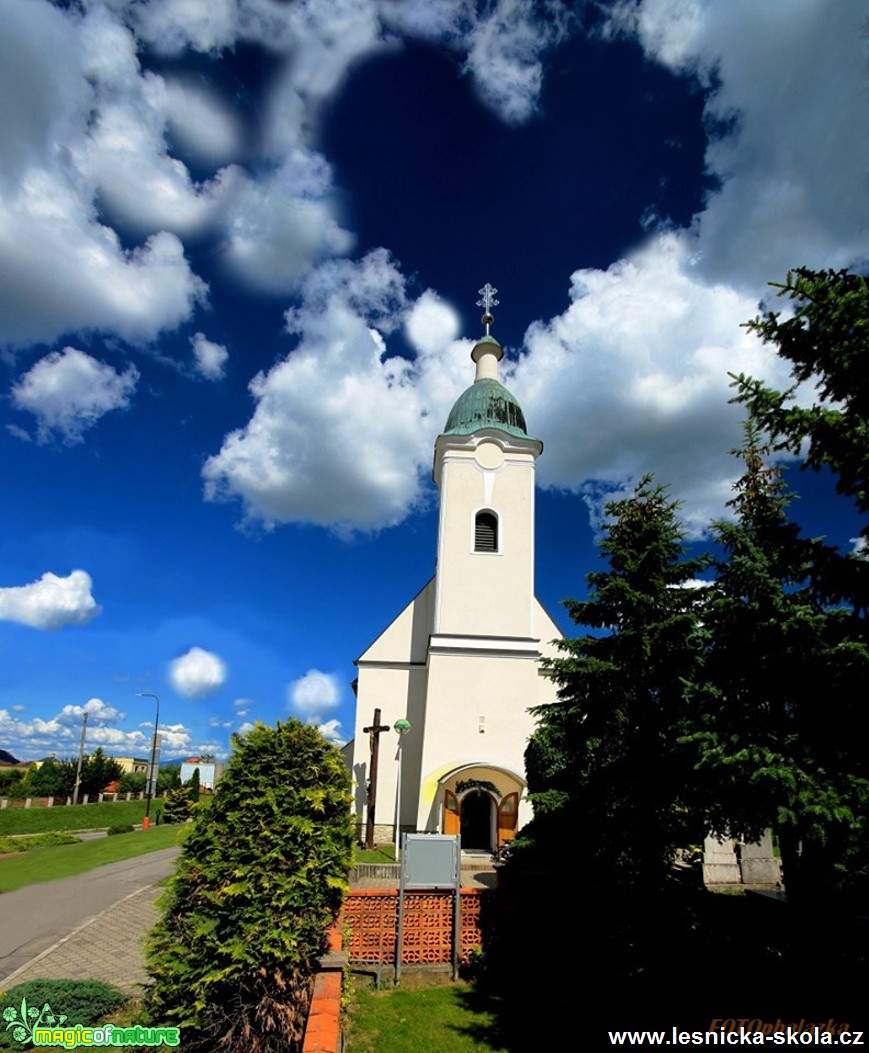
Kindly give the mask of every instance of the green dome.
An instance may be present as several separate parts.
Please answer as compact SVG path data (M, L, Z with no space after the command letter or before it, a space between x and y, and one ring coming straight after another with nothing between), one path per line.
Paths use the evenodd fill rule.
M447 419L444 434L467 435L484 428L495 428L518 437L527 438L526 424L523 412L513 395L495 379L485 378L478 380L457 399Z

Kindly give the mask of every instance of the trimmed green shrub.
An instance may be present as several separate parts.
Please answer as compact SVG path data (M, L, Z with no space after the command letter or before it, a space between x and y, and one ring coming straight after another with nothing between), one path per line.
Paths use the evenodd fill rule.
M20 1051L33 1048L31 1042L14 1037L20 1032L22 1016L26 1021L26 1027L31 1030L35 1023L45 1026L62 1026L59 1022L61 1016L65 1017L65 1026L75 1025L92 1026L127 1002L127 996L111 985L100 981L54 980L46 979L26 982L0 993L0 1011L2 1015L2 1029L0 1033L0 1051Z
M149 940L149 970L155 982L145 998L150 1020L183 1028L184 1053L296 1053L301 1046L315 960L326 950L325 932L339 911L347 885L353 838L350 811L350 775L340 755L313 727L292 719L273 728L258 723L248 734L232 738L235 751L206 811L197 811L166 901L164 915Z
M119 835L133 832L134 828L131 824L117 824L109 827L107 830L107 836Z
M15 852L22 852L41 847L79 843L81 839L70 834L61 832L45 832L47 833L16 837L12 836L6 837L0 837L0 854Z

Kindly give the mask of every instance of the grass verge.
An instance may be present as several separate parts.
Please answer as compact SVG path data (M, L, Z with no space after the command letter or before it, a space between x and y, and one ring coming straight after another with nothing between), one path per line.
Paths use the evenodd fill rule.
M357 848L354 855L354 863L395 864L395 854L394 845L390 844L383 844L377 846L372 850Z
M60 805L52 808L8 808L0 810L0 835L99 829L119 824L139 824L144 817L145 801L124 802L65 806ZM151 803L151 819L153 824L163 803L161 799Z
M0 892L8 892L34 883L45 882L86 872L108 863L116 862L180 844L189 828L187 825L166 825L127 835L84 842L79 844L40 848L0 860Z
M492 1027L494 1018L491 1013L474 1009L469 1006L471 990L465 983L408 990L404 988L389 991L357 990L349 1016L349 1031L347 1053L432 1053L492 1053L504 1047L489 1045L484 1036Z

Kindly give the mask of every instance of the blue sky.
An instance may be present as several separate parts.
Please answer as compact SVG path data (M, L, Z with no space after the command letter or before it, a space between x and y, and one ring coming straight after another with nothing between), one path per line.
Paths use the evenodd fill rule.
M869 127L869 24L863 0L731 0L643 0L600 4L451 0L110 0L54 5L44 0L0 0L0 358L3 512L0 518L0 746L25 759L75 752L83 710L90 712L88 743L119 755L145 753L157 693L166 758L228 750L228 735L252 721L299 715L341 742L352 727L354 660L433 573L437 502L430 478L432 446L453 401L473 379L469 350L480 329L477 290L488 280L500 290L493 332L508 350L501 372L545 446L538 473L537 594L567 631L559 600L583 592L602 501L650 470L681 500L686 531L698 543L731 494L741 417L728 402L728 372L746 371L784 386L784 366L741 327L789 267L865 267L869 258L865 149ZM847 550L860 525L824 479L798 476L798 519Z

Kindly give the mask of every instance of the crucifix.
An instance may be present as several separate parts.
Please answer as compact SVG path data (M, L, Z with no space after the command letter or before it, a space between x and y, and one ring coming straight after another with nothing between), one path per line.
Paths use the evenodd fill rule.
M370 726L363 728L363 732L369 734L370 752L370 762L368 787L367 813L365 847L368 851L374 849L376 790L379 749L379 734L391 730L390 725L380 725L381 709L377 707L374 711L374 723Z

